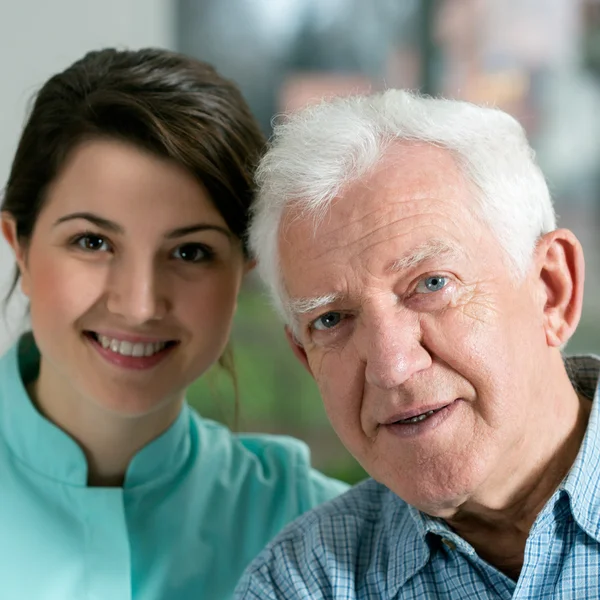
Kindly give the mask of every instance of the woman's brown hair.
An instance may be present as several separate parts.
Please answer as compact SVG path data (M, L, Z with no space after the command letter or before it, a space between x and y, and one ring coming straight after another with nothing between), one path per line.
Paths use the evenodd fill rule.
M70 152L86 138L107 137L125 141L182 165L195 175L203 185L233 233L242 240L246 252L245 237L253 194L254 169L265 144L263 135L240 92L234 84L221 76L208 64L184 55L162 49L149 48L135 51L102 50L89 53L62 72L55 75L44 84L37 95L19 143L5 190L1 209L15 218L18 240L26 245L30 239L49 186L56 177ZM11 291L19 280L17 272Z

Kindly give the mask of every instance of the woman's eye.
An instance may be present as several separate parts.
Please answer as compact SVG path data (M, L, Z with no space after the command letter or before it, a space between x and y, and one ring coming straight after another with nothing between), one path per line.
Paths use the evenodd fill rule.
M434 275L423 279L418 283L415 289L416 292L425 294L439 291L444 288L447 284L449 280L448 278L440 275Z
M214 254L210 249L205 246L200 244L190 243L177 247L173 253L174 258L187 262L197 263L198 262L206 261L212 258Z
M342 318L341 313L337 312L328 312L316 319L312 324L312 328L316 330L323 331L331 329L337 326L341 322Z
M90 252L109 251L110 247L106 239L101 236L92 234L86 234L78 237L75 241L76 245L83 250Z

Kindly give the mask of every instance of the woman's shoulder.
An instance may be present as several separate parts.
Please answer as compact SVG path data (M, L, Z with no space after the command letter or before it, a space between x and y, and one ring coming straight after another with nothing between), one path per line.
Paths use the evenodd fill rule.
M211 465L220 469L220 479L231 477L236 480L245 491L256 494L266 493L275 496L291 496L295 498L298 514L338 495L348 488L347 484L328 477L324 475L312 467L310 450L306 443L290 436L261 433L248 433L234 434L225 426L217 422L205 419L192 410L191 414L198 441L198 459L202 462L210 461Z
M190 409L191 425L198 442L198 454L206 457L210 456L213 462L216 458L222 463L245 463L255 469L260 469L263 475L268 477L271 472L282 471L295 471L311 468L311 460L310 451L306 443L290 436L264 433L234 433L226 426L218 422L200 416L195 410Z

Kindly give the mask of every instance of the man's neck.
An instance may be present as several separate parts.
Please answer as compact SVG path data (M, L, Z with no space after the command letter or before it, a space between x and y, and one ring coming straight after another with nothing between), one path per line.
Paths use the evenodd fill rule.
M550 435L538 434L546 441L545 450L537 454L537 459L528 471L516 471L515 475L508 477L509 485L504 485L502 496L494 496L493 490L483 498L471 499L446 521L460 536L472 545L481 557L516 581L522 568L526 542L531 528L539 513L565 477L575 460L586 430L592 403L571 389L564 401L564 410L557 426Z
M179 400L170 402L148 414L140 416L123 416L106 410L90 401L77 398L74 389L69 393L64 390L58 391L52 377L45 377L42 369L39 378L28 386L28 393L40 412L77 442L85 454L88 465L88 485L95 487L113 487L122 485L130 462L138 451L167 430L177 417L183 402L183 397Z

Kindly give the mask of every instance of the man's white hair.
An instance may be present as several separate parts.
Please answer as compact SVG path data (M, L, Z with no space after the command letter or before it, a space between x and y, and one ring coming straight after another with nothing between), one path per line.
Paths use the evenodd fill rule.
M269 149L261 161L257 173L258 190L249 235L250 248L258 262L259 273L270 291L274 305L286 322L292 323L278 256L278 241L282 219L287 209L293 207L301 210L302 218L313 218L316 227L331 202L351 184L366 176L380 161L391 144L398 142L422 142L446 149L453 155L460 169L475 189L481 216L504 249L516 276L523 276L529 266L538 236L556 228L556 219L548 188L521 126L515 119L500 110L481 107L466 102L432 98L401 90L391 89L374 95L339 98L307 108L286 118L276 125Z

